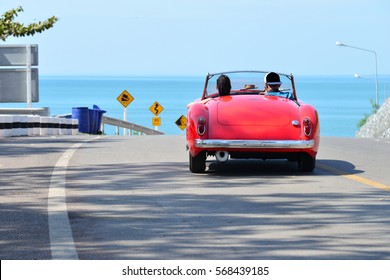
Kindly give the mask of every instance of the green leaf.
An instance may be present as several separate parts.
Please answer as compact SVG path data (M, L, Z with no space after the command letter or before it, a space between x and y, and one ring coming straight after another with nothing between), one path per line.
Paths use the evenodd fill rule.
M42 22L40 21L37 23L29 23L26 28L23 24L14 21L14 18L18 16L18 13L23 12L23 8L20 6L16 8L5 12L0 18L0 40L5 41L7 37L11 36L16 37L32 36L37 33L40 33L48 29L52 28L57 21L59 21L57 17L53 16Z

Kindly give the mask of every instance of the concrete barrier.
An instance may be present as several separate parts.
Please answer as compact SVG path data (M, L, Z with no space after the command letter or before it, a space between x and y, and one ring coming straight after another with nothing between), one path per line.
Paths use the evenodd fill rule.
M28 134L28 122L27 124L28 119L27 116L19 116L20 128L20 136L27 136Z
M72 133L71 131L72 136L73 135L77 135L79 132L79 127L78 129L79 123L80 122L76 119L71 119L71 125L70 125Z
M47 117L40 117L40 135L43 136L49 135L48 134L48 126L49 118Z
M58 134L61 135L67 135L66 126L66 120L65 118L61 118L60 120L59 118L59 126L58 130L59 128Z
M40 117L38 116L32 116L31 118L33 121L33 135L40 135Z
M8 137L11 136L12 127L13 123L13 117L10 115L0 115L0 138Z
M21 116L17 115L13 115L12 124L11 136L20 136L21 134L20 122Z
M59 135L78 135L78 119L69 119L54 117L45 117L34 115L0 115L0 138L10 137L25 136L36 136Z

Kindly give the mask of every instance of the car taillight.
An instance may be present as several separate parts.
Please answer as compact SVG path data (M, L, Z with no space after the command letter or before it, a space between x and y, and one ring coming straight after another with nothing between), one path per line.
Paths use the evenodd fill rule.
M198 120L198 126L197 131L199 135L204 135L206 131L206 119L204 117L200 117Z
M309 137L310 135L311 137L312 131L312 123L310 119L311 118L306 117L305 119L304 117L303 124L303 130L305 135Z

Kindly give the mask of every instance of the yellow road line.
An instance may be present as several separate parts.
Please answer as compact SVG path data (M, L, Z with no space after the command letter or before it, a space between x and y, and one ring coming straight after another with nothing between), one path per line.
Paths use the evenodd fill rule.
M361 177L356 175L350 174L341 170L334 168L324 164L321 164L317 163L317 167L324 170L334 174L342 176L345 178L373 187L383 190L388 191L390 191L390 186L388 186L379 182Z

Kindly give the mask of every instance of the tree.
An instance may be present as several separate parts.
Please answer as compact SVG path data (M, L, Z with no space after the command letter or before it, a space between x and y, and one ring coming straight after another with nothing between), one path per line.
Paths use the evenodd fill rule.
M59 21L57 17L53 16L42 22L28 24L27 26L21 23L13 21L17 17L19 12L23 12L23 8L20 6L15 9L10 10L5 12L0 18L0 40L4 41L10 36L18 37L31 36L37 33L40 33L44 31L53 27L55 22Z

